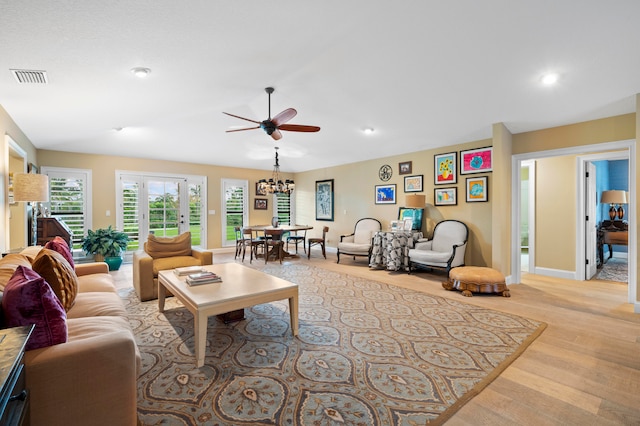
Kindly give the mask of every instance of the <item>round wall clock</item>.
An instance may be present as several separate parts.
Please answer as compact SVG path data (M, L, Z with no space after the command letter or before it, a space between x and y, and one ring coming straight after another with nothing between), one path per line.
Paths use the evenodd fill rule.
M392 176L392 170L391 166L387 165L384 165L380 167L379 172L379 178L383 181L388 181Z

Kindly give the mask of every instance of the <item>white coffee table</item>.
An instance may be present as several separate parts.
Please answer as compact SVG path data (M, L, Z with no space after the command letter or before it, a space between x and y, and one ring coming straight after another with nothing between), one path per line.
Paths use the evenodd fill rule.
M185 277L179 277L171 270L158 272L158 304L160 312L164 312L166 289L176 296L194 316L194 333L196 360L196 367L204 366L208 317L269 302L285 299L289 300L291 330L295 337L298 333L298 285L247 267L234 263L204 265L204 269L212 271L221 276L223 282L191 286L185 283Z

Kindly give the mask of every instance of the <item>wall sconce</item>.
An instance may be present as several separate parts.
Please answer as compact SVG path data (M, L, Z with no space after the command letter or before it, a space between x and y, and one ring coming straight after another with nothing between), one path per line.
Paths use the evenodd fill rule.
M622 220L624 216L624 210L621 204L627 204L628 202L626 192L622 190L610 190L606 191L603 191L601 197L601 203L610 205L609 214L610 220L614 221L617 215L619 220Z
M13 193L15 202L32 202L31 216L32 224L32 245L37 245L37 218L40 212L39 203L49 201L49 180L47 175L37 174L16 173L14 176Z

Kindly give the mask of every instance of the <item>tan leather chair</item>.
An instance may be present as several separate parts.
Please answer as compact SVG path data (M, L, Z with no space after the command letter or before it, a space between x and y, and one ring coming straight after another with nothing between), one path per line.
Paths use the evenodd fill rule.
M141 301L157 299L158 295L158 270L169 270L180 267L207 265L212 264L212 252L191 246L191 235L189 231L176 237L157 237L153 234L149 235L143 249L133 253L133 280L135 290Z

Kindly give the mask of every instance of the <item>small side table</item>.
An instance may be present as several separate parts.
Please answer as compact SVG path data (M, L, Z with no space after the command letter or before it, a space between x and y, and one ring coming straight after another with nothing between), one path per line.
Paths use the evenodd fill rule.
M488 267L466 266L452 268L449 274L449 280L441 284L447 290L457 290L461 291L463 296L471 297L473 292L482 293L499 293L506 297L510 297L510 292L506 284L504 275L500 272L494 269Z
M0 330L0 378L2 385L0 392L0 425L13 426L29 426L29 394L25 384L25 373L23 361L24 349L35 325L24 326Z

